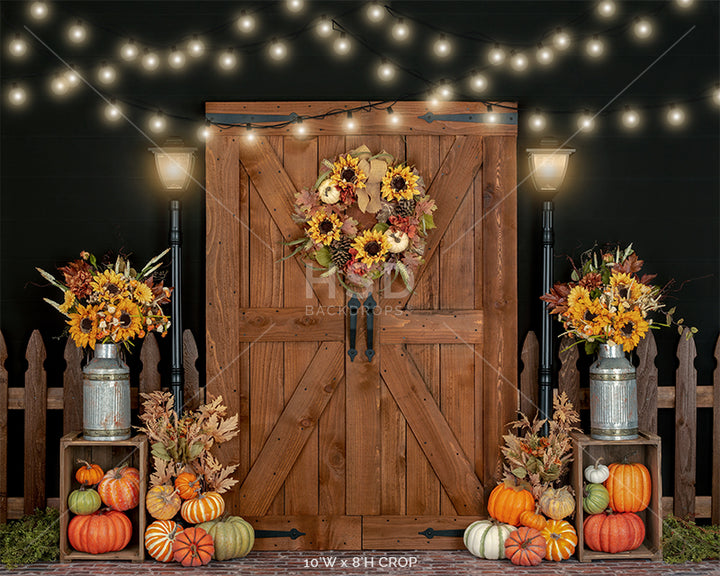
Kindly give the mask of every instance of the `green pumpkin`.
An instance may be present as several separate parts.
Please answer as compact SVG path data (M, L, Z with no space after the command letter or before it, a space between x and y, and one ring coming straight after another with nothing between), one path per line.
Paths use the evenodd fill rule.
M213 559L221 561L236 558L240 558L246 556L251 550L254 544L254 530L250 524L240 517L236 516L231 516L223 520L217 519L199 524L198 526L210 534L213 539L214 545L214 550Z
M71 512L78 515L89 515L94 513L101 507L102 503L99 493L93 489L88 489L84 488L71 492L68 498L68 507Z
M604 512L607 508L609 504L610 498L608 491L602 484L592 483L585 485L583 501L583 508L586 513L591 514L598 514Z

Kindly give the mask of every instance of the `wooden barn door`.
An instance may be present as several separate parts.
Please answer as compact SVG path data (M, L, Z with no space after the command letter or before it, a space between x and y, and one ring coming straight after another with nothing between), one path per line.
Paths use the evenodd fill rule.
M262 130L251 141L243 128L215 129L207 148L207 384L210 395L222 394L231 412L241 414L241 437L223 446L223 460L238 464L239 485L225 496L230 510L249 519L258 531L257 549L405 549L461 547L461 529L485 512L485 496L494 485L500 436L505 422L514 417L516 384L515 114L499 114L504 123L488 124L484 105L449 103L431 119L422 103L395 104L402 129L388 127L384 110L358 114L362 135L344 135L341 116L304 122L309 136L298 140L287 127ZM322 279L297 258L283 259L289 252L283 243L301 236L301 227L292 220L294 193L315 182L322 162L363 144L416 165L438 207L435 218L437 226L428 236L426 263L417 274L415 290L410 294L398 283L373 292L378 304L374 316L375 355L370 362L365 352L367 318L362 308L358 316L357 358L349 359L347 301L349 297L335 280ZM208 117L222 125L267 121L277 124L284 114L316 115L329 105L321 103L214 103L207 106Z

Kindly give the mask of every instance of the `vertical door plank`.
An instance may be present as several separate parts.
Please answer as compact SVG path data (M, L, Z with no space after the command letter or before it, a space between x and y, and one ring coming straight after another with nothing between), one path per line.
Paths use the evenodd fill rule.
M24 514L32 514L35 508L45 509L46 500L45 491L46 483L45 479L46 471L46 421L47 399L47 379L43 364L46 358L46 350L39 330L34 330L27 346L26 358L28 362L28 368L25 375L25 396L24 489Z
M242 301L241 294L247 294L248 242L249 219L247 209L247 176L240 168L237 138L213 134L206 143L206 182L207 188L206 211L206 389L208 396L222 396L229 414L239 413L240 432L236 437L218 447L218 456L223 463L239 464L238 477L242 479L249 469L249 436L247 402L247 377L241 377L243 362L249 355L238 346L239 309L248 303ZM228 511L232 513L238 509L238 493L237 488L224 495Z
M717 439L713 443L712 482L711 518L714 525L720 525L720 443L716 441L720 436L720 336L718 338L714 352L714 358L716 363L716 367L713 374L713 438ZM0 381L2 376L0 367Z
M478 434L478 441L482 444L484 452L484 470L481 478L487 490L493 487L500 456L500 443L506 424L515 417L517 368L517 289L516 158L516 141L514 137L497 136L485 138L483 148L483 213L477 217L482 217L484 252L483 310L485 323L483 356L484 368L484 414L482 434Z
M640 341L637 351L639 362L637 372L638 425L640 430L654 434L657 434L657 407L658 385L658 371L655 365L655 359L657 355L657 349L653 331L649 330L644 339Z
M574 341L571 337L566 335L560 340L559 362L560 360L558 393L565 392L569 400L576 410L580 411L580 374L577 366L577 362L579 357L578 346L574 345Z
M346 405L345 382L340 382L321 417L318 427L318 476L319 486L318 505L320 514L333 515L345 515L346 485L346 444L345 413ZM315 168L318 174L322 169L320 163L324 159L332 159L345 151L345 138L340 136L319 136L317 140L318 144L318 156ZM323 302L335 302L333 311L340 314L345 301L345 293L334 279L325 279L327 299ZM319 289L319 285L315 283L316 293Z
M406 434L407 442L407 515L440 515L441 484L408 425ZM408 161L415 164L427 186L435 174L440 164L440 139L436 136L407 136L407 155ZM407 348L424 380L429 391L436 403L440 404L440 344L420 345L407 344ZM426 265L426 270L416 285L409 301L409 308L424 310L439 309L439 256L437 252Z
M0 331L0 523L3 524L7 522L8 502L7 498L8 444L8 374L5 368L5 363L7 359L7 348L3 334Z
M196 365L199 356L196 341L191 331L187 329L183 331L184 395L184 403L187 410L192 411L196 410L200 404L199 374Z
M66 364L65 370L63 376L63 433L68 434L72 432L82 430L83 424L83 378L81 365L83 356L83 351L75 345L71 338L68 338L64 350L64 357Z
M696 438L696 402L697 374L694 364L696 353L694 338L687 338L689 331L686 327L679 341L677 354L679 365L676 372L675 421L675 453L674 514L679 517L693 519L695 514Z
M537 337L533 331L529 331L527 335L522 348L521 359L523 367L520 377L519 406L519 411L525 415L532 421L537 412L538 406L538 378L539 356L539 345Z
M315 427L285 481L285 515L318 515L318 433ZM311 186L317 178L317 140L286 137L284 144L284 168L298 190ZM284 347L284 401L288 402L307 367L320 346L318 342L285 342ZM285 307L311 307L312 313L318 313L317 300L311 290L306 290L306 281L301 269L293 259L283 261L283 295ZM284 256L291 254L291 247L285 247Z

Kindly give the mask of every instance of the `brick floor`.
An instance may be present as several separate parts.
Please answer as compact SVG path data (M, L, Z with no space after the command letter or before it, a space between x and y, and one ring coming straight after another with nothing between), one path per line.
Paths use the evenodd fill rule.
M70 576L99 575L138 576L172 576L191 573L211 576L236 574L244 576L361 576L399 576L408 575L431 576L574 576L578 575L601 576L720 576L720 560L674 565L648 561L599 561L582 564L573 559L559 563L545 562L537 567L525 568L515 567L507 561L478 560L465 551L427 551L367 552L253 552L245 559L214 563L198 569L183 568L177 564L163 564L152 561L142 563L98 562L76 562L69 564L35 564L10 572L0 569L0 574L14 574L20 576Z

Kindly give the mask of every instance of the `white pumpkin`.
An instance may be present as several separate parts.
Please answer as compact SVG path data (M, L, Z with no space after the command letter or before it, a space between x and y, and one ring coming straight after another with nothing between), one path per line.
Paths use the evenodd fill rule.
M385 234L389 246L388 251L392 253L399 253L404 251L409 246L409 238L407 234L403 232L387 230Z
M479 558L496 560L505 558L505 542L508 537L517 527L489 520L480 520L474 522L467 527L464 533L464 544L470 553Z
M590 483L601 484L609 478L610 473L608 467L600 463L603 458L599 458L594 465L591 465L585 468L584 473L585 479Z
M331 179L326 179L318 186L318 194L321 201L326 204L333 204L337 202L340 198L340 191L333 183Z

